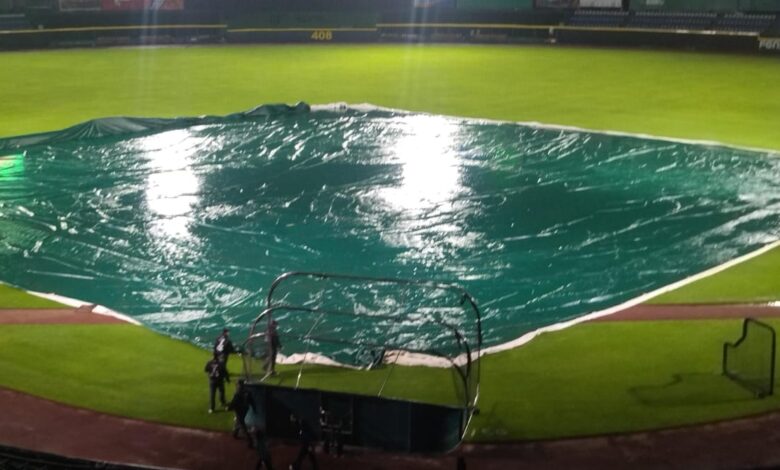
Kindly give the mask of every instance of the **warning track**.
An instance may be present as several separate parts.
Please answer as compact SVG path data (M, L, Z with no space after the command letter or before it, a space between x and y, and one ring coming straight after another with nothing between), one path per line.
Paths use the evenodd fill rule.
M116 317L101 314L93 313L90 305L78 308L50 309L0 309L0 324L98 324L127 323Z

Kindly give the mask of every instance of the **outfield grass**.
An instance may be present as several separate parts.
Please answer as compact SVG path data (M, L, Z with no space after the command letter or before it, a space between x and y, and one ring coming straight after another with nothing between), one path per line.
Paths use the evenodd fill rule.
M780 398L775 396L761 400L719 374L723 341L735 341L741 333L740 320L587 323L552 334L546 334L523 347L485 358L482 407L485 412L479 416L471 440L529 439L550 438L627 432L706 422L758 413L780 407Z
M540 337L524 347L484 358L480 406L481 410L468 434L468 440L483 441L552 438L644 430L741 416L780 407L780 395L758 400L752 394L720 375L722 341L737 339L741 331L739 320L589 323ZM207 414L207 380L203 370L209 352L132 325L7 325L0 328L0 375L4 386L78 406L124 416L193 427L222 430L230 429L230 413ZM394 371L384 395L446 402L452 381L447 371L398 367ZM308 365L301 385L373 394L381 384L384 371L358 372ZM297 376L297 367L283 367L275 382L293 383ZM238 373L239 361L235 358L230 361L232 372ZM778 328L780 320L770 320Z
M0 309L4 308L11 309L33 309L66 308L68 307L56 302L29 294L22 290L0 283Z
M210 357L210 353L185 342L173 340L138 326L113 324L109 325L4 325L0 327L0 382L3 386L60 402L122 416L193 427L227 430L231 421L230 413L208 414L208 381L203 369ZM232 373L240 372L239 361L229 362Z
M723 303L763 303L775 301L780 301L780 276L777 271L780 267L780 246L760 256L737 265L715 276L707 278L650 300L650 304Z
M97 117L129 115L154 117L230 113L265 103L305 101L314 104L334 102L369 103L399 108L445 114L517 121L532 121L687 138L716 140L740 145L780 149L777 117L780 113L779 62L771 57L703 54L681 52L553 47L451 45L417 46L384 45L256 46L71 50L2 53L3 72L0 76L0 137L57 129Z

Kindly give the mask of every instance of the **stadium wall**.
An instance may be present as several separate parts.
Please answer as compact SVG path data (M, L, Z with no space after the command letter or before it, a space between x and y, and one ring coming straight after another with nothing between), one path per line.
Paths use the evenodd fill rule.
M186 0L182 10L62 11L56 7L66 2L71 5L83 5L104 0L32 0L28 0L26 15L0 15L0 49L119 45L216 42L253 43L410 42L575 44L622 47L626 46L736 51L752 53L780 51L780 19L776 20L774 29L759 36L756 32L637 28L622 26L582 26L567 24L573 11L563 8L525 8L534 1L496 0L493 5L526 5L516 10L471 9L477 0L460 0L456 3L435 3L426 8L415 7L416 0L232 0L218 3L214 0ZM763 0L714 0L720 7L734 2L750 6L763 5ZM673 2L677 5L698 5L701 0L636 0L647 5L653 2ZM537 5L565 5L557 0L535 0Z
M534 8L534 0L457 0L457 8L465 10L501 10L510 11L526 9L526 10Z
M633 10L648 10L689 11L710 11L733 12L740 11L744 12L757 11L780 11L780 1L774 0L631 0L630 7Z

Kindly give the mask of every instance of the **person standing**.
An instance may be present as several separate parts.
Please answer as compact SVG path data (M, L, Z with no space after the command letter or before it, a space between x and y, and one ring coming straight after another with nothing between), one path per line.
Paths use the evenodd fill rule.
M215 408L215 395L218 390L219 396L222 407L226 408L225 393L225 389L224 385L225 381L229 382L230 380L229 374L224 363L216 353L211 360L207 362L204 370L209 378L210 402L209 413L213 413Z
M278 335L277 322L274 320L270 320L265 334L267 343L268 353L264 367L266 372L266 373L263 379L276 374L275 370L276 358L277 355L282 346Z
M217 338L214 344L213 351L214 355L219 358L226 368L229 355L230 354L235 352L235 348L229 336L229 331L227 328L223 328L222 332Z
M264 410L256 404L252 394L247 394L247 412L245 416L245 425L251 434L252 442L258 453L259 458L254 469L259 470L265 467L266 470L273 470L271 455L268 449L265 431L265 425Z
M235 415L234 419L233 434L233 438L238 438L240 433L243 433L247 440L249 448L253 448L253 437L246 425L245 420L246 415L249 409L249 392L245 386L245 380L240 378L237 382L235 393L231 401L228 406L228 409L233 411Z
M305 458L308 457L313 470L318 470L318 465L314 449L314 443L315 439L314 432L306 421L297 417L293 416L291 417L297 426L299 441L301 446L295 461L289 466L289 470L301 470Z

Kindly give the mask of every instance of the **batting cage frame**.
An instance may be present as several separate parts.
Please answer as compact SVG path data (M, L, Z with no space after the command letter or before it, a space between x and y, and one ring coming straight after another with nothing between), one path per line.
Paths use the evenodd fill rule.
M270 438L295 438L307 433L312 440L406 452L444 452L456 447L463 439L479 400L480 356L482 345L481 313L472 295L457 285L426 281L358 276L315 272L289 272L278 277L269 288L265 309L254 319L243 347L244 379L253 399L261 425ZM440 371L449 370L453 381L437 380L435 386L453 388L442 395L447 400L429 400L397 394L399 386L389 393L387 385L397 366L436 367ZM312 364L330 366L328 374L349 374L350 380L371 376L372 390L362 386L360 392L338 391L302 383L307 374L315 375ZM284 347L283 363L296 365L294 385L266 380L273 375L277 343ZM289 379L292 370L288 366L285 370Z
M757 398L761 398L773 395L774 391L776 356L776 333L774 327L753 318L744 318L741 337L735 342L727 342L723 344L722 373L735 382L754 393Z

